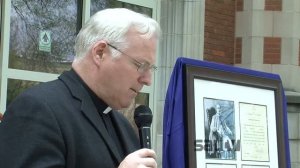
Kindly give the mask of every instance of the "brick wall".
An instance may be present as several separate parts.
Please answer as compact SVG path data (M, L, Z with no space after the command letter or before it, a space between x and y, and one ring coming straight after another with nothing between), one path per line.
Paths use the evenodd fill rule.
M243 11L243 6L244 0L236 0L236 11Z
M281 11L282 9L282 0L265 0L265 10L270 11Z
M235 30L235 11L243 11L244 0L206 0L205 3L205 21L204 54L204 60L217 62L227 64L240 64L242 61L242 39L239 37L235 38L234 32ZM281 50L281 38L273 37L264 37L264 53L263 64L280 64ZM265 10L280 11L282 10L282 0L265 0ZM299 52L299 67L300 65L300 50ZM299 51L300 49L300 43L299 45Z
M275 37L265 37L264 40L264 60L263 58L264 64L280 64L281 50L281 38Z
M236 0L205 0L205 22L204 53L204 60L217 62L227 64L234 64L234 36L235 20Z
M241 64L242 49L242 39L241 37L237 37L236 39L235 46L235 56L234 63L237 64Z

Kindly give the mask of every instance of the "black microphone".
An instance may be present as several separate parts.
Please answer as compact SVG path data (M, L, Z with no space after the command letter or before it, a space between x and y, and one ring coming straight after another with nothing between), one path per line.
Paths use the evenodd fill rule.
M153 118L151 109L147 106L143 105L139 105L135 110L134 115L134 119L139 131L139 135L140 139L141 148L146 148L151 149L151 138L150 133L151 135L150 127L152 122L152 118Z

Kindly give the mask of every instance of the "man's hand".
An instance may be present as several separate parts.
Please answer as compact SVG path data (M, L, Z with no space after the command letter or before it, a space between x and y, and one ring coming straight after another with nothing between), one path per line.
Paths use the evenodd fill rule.
M145 168L143 167L152 168L157 168L157 164L155 158L156 160L156 155L154 151L153 150L144 148L145 149L141 149L127 155L125 159L121 162L118 168Z

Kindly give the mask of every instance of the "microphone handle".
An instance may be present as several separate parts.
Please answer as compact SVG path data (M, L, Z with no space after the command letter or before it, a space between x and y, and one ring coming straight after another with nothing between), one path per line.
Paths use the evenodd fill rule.
M151 149L151 139L150 132L151 134L150 127L140 127L139 129L139 133L141 148L146 148Z

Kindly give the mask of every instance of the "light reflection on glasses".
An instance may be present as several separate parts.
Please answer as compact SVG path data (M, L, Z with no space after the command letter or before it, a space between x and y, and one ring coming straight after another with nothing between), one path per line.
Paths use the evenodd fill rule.
M125 53L116 47L108 43L107 44L107 45L121 53L129 58L133 64L137 67L137 71L141 73L144 73L150 70L152 72L156 71L157 70L157 66L153 65L151 65L147 62L144 62L142 63L138 61L131 56Z

